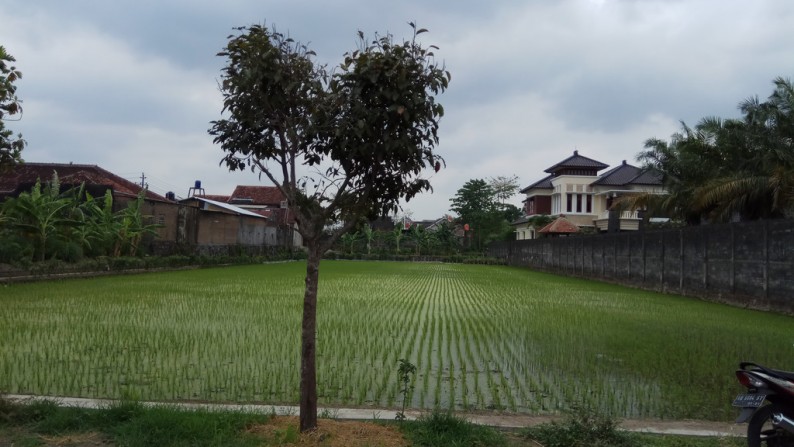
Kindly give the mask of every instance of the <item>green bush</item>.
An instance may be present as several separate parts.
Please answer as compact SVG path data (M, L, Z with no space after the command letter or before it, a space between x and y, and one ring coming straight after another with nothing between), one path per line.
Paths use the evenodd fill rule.
M525 429L524 436L539 442L546 447L632 447L639 446L630 434L618 430L619 421L610 417L582 407L574 407L567 415L562 423L553 422Z
M507 445L505 436L494 428L474 424L449 412L437 411L423 415L415 421L407 421L400 425L401 429L413 445L427 447L470 446L475 447L497 447Z

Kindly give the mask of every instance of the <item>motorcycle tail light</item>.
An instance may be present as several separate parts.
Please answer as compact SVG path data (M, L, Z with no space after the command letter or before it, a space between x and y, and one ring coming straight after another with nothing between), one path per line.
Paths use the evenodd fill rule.
M741 385L745 386L747 388L758 388L764 386L764 382L763 382L754 376L744 371L737 371L736 376Z

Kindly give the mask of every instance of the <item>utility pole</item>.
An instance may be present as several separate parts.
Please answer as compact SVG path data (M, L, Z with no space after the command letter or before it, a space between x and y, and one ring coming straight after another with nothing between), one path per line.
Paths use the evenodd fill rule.
M147 188L145 181L146 178L144 173L142 171L141 178L141 182L140 184L141 188Z

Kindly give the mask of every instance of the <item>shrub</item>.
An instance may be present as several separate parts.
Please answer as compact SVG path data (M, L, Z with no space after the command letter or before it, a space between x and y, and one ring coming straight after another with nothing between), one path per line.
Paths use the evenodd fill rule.
M547 447L632 447L637 446L636 441L629 434L618 430L619 421L608 416L602 415L578 405L572 409L561 423L553 422L525 429L523 433L526 438L535 440Z
M506 445L506 438L502 433L493 428L474 424L449 412L436 410L415 420L400 425L407 438L416 446L433 447L464 446L481 447L490 446L496 447Z

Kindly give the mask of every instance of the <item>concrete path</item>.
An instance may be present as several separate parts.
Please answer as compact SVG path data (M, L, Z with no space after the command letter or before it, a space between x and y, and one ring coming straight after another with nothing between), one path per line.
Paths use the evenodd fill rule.
M620 428L633 432L712 437L745 437L746 425L723 422L699 421L627 420L620 423ZM141 402L147 407L164 406L174 406L187 409L200 409L212 411L242 411L258 413L282 415L297 415L300 409L296 406L265 405L170 402ZM535 416L512 413L457 413L455 414L477 424L486 425L499 428L511 429L527 427L549 422L555 419L548 416ZM318 413L321 418L356 420L395 420L397 412L393 410L370 408L319 408ZM54 401L63 406L83 408L106 408L118 402L113 400L65 397L18 395L9 394L0 396L11 401L21 402L42 401ZM406 411L406 419L413 420L420 416L422 411Z

